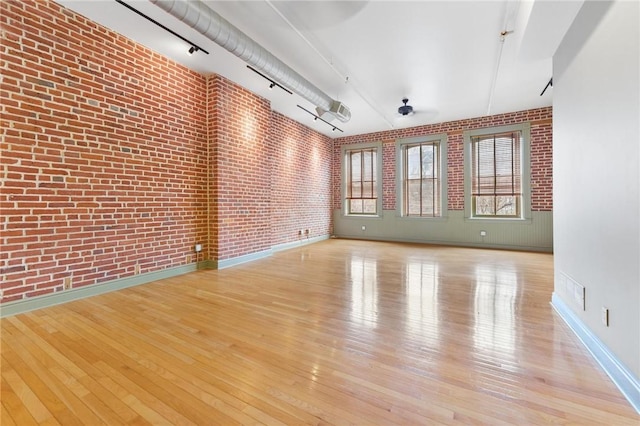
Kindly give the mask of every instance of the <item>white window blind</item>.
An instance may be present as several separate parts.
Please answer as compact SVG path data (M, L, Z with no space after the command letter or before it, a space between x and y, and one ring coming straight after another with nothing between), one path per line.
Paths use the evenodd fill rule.
M522 177L521 156L522 135L520 131L477 136L471 137L471 191L473 216L520 217L522 200Z

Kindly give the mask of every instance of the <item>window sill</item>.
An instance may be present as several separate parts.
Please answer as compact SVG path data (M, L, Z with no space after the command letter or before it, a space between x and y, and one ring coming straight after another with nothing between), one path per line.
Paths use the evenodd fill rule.
M382 218L382 215L376 214L344 214L342 215L344 218L357 219L371 219Z
M395 216L399 219L398 220L411 222L412 221L437 222L443 222L448 221L448 216L440 216L436 217L422 216L424 217L416 216L405 216L398 214Z
M495 223L524 224L528 224L532 223L532 218L508 218L486 217L465 217L465 221L472 222L486 222Z

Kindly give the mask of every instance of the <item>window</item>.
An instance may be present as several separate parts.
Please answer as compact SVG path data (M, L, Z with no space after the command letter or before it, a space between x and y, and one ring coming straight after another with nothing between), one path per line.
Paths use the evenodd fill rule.
M398 187L397 192L400 196L398 200L401 216L410 217L439 217L443 215L443 205L446 205L446 163L446 135L431 135L433 136L405 139L397 141L397 167Z
M381 168L381 159L379 154L381 150L380 144L365 146L355 146L343 148L344 153L345 187L345 212L349 215L376 215L380 214L381 208L381 181L379 177L379 173Z
M403 150L403 156L402 160L404 164L403 189L403 207L404 215L409 216L438 216L440 213L440 194L439 171L439 162L438 157L439 145L432 142L430 143L421 143L405 146Z
M465 135L467 146L467 165L468 195L467 199L470 208L469 217L482 218L524 218L525 189L529 186L523 179L525 170L524 153L528 144L528 127L518 126L510 126L501 129L497 129L471 132Z

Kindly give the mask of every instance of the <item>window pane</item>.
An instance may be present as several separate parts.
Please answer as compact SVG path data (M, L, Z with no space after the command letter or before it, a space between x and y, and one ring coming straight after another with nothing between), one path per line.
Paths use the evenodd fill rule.
M406 190L407 210L406 215L421 215L421 201L420 184L420 180L414 180L416 179L407 181Z
M435 202L434 183L432 179L424 179L422 187L422 215L430 216L434 216L436 212L435 206Z
M366 181L362 183L363 189L361 197L364 198L372 198L373 194L373 186L372 182L368 181Z
M357 150L347 151L345 155L347 161L347 170L346 195L345 199L348 214L377 214L377 190L376 149L365 149L363 150Z
M496 196L496 215L503 216L515 216L518 212L517 213L516 197L512 196Z
M376 200L374 199L364 199L366 200L362 200L363 206L363 213L368 214L375 214L376 212Z
M434 145L422 145L422 173L421 177L425 178L426 177L434 177Z
M376 171L377 157L377 153L374 149L370 151L371 155L372 171L373 171L372 176L372 180L377 180Z
M350 169L352 180L357 181L361 180L361 151L356 151L351 153Z
M372 162L372 156L370 150L369 152L365 151L362 155L363 157L363 161L362 180L364 181L368 181L372 180L373 167Z
M349 212L352 213L363 213L363 209L362 200L358 199L356 200L349 200L350 207Z
M495 215L495 203L494 205L495 197L493 196L476 196L475 199L475 215Z
M414 146L412 147L408 147L406 153L407 162L406 166L407 174L407 179L420 179L421 175L420 158L420 146Z
M352 182L351 189L351 198L360 198L362 195L361 189L362 187L360 182Z

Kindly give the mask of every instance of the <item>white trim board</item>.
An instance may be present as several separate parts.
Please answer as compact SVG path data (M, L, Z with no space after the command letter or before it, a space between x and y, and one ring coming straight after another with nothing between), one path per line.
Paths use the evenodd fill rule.
M555 292L552 295L551 305L577 336L630 403L640 415L640 380L631 373L604 344L596 335L592 333L564 302Z

